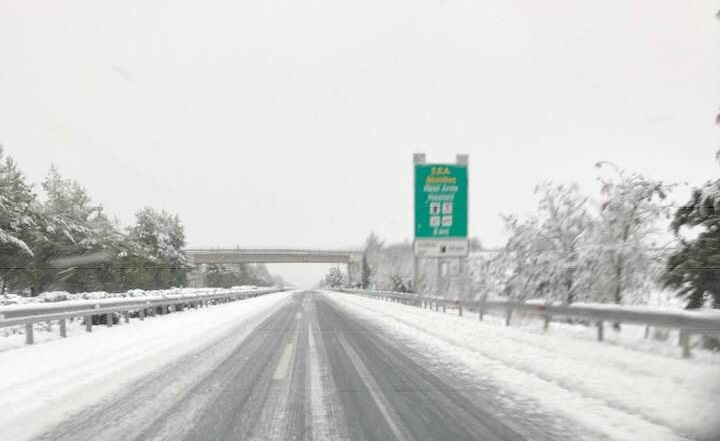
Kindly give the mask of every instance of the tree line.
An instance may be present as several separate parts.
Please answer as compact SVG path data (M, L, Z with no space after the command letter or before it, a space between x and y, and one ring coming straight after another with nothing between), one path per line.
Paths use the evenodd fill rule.
M41 184L42 197L37 194L16 163L0 146L0 294L11 292L35 296L47 290L62 290L72 292L98 291L117 292L133 289L164 289L187 285L190 266L183 250L186 244L184 228L178 215L148 207L143 208L135 213L135 223L123 228L117 219L109 216L100 204L94 202L84 187L74 180L62 177L57 167L52 166ZM215 265L208 269L209 276L205 278L205 286L269 285L280 279L269 274L263 265Z
M537 207L534 213L525 216L509 215L502 216L508 239L504 246L496 250L484 250L477 239L472 239L469 263L472 295L508 298L518 300L541 299L569 304L580 302L654 305L683 302L686 308L720 307L720 180L712 180L693 190L691 200L679 207L673 207L667 197L678 186L623 170L608 162L596 163L600 191L596 194L584 194L577 184L546 182L536 187ZM433 291L440 276L433 259L421 259L419 286L413 287L413 250L410 242L387 244L372 232L365 243L361 276L355 285L365 288L387 290L424 292ZM331 280L337 283L336 273Z

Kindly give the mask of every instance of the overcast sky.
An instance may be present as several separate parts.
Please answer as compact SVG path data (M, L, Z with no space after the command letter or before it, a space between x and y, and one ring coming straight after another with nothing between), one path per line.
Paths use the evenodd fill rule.
M502 245L504 238L499 213L523 213L534 209L533 186L543 180L576 181L590 191L597 173L592 164L603 159L656 178L698 184L719 174L714 155L720 140L714 117L720 107L720 22L714 16L720 5L716 0L506 0L430 1L426 0L76 1L0 1L0 141L34 182L39 182L54 162L66 176L79 180L106 209L128 225L137 209L149 205L180 214L191 246L358 247L371 229L391 241L412 238L412 152L426 152L430 162L453 161L457 152L470 154L470 233L489 246ZM303 284L320 278L326 266L280 266L287 277Z

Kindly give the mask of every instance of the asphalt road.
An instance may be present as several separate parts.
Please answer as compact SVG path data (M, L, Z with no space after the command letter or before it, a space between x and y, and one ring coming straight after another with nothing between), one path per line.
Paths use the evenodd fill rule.
M44 435L45 440L333 440L537 440L580 439L578 429L533 409L532 402L524 406L509 402L500 390L470 384L461 377L428 365L393 338L348 315L332 300L319 293L306 292L293 295L286 304L255 328L240 327L230 330L225 337L149 376L123 393L71 418Z

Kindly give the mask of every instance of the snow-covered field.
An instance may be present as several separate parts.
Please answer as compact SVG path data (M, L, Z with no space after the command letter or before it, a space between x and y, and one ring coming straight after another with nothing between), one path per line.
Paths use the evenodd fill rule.
M26 346L0 353L0 440L18 440L30 437L75 412L121 390L135 380L181 357L209 344L233 327L247 325L245 335L285 302L289 298L290 292L281 292L215 306L155 317L151 320L138 321L129 326L120 326L109 328L99 327L92 334L80 333L72 338L59 340L40 345Z
M558 414L576 421L612 439L633 440L717 439L720 433L720 365L701 359L688 360L585 339L559 333L543 335L512 327L505 327L492 320L483 322L467 317L461 319L454 315L346 294L327 292L328 296L347 311L395 335L439 369L452 369L472 381L493 383L506 390L510 400L529 399Z

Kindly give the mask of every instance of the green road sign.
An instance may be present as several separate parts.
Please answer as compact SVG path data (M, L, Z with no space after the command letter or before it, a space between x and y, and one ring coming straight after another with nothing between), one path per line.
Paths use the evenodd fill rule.
M467 226L468 216L467 212L468 202L468 187L467 164L415 164L415 237L432 239L467 238Z

